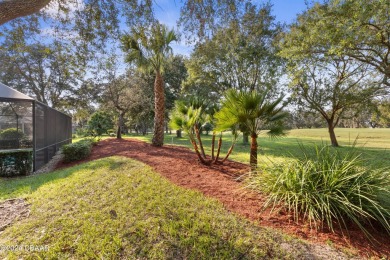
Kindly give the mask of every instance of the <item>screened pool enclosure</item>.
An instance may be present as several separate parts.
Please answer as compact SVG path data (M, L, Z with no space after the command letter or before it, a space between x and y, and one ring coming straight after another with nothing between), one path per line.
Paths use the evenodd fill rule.
M71 143L72 131L71 117L63 113L49 107L1 83L0 84L0 175L4 176L19 175L14 171L20 171L24 174L37 170L47 163L55 154L63 144ZM17 161L22 159L22 163Z

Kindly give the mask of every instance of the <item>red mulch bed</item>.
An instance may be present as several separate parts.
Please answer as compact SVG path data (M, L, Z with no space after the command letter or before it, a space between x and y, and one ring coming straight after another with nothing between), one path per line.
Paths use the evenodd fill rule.
M254 192L244 189L242 185L237 179L240 175L247 173L249 169L248 165L232 161L228 161L221 165L205 166L199 163L195 154L187 148L167 145L163 147L154 147L147 143L135 140L128 140L106 139L93 148L92 153L87 159L73 163L60 163L56 168L62 168L97 159L114 155L118 155L133 158L151 166L158 172L172 182L180 186L200 191L207 196L217 199L229 210L258 223L262 226L276 228L286 233L295 235L315 243L322 243L332 241L334 245L357 248L361 256L373 256L377 257L390 256L390 236L382 232L373 231L376 242L370 242L358 228L351 227L348 235L337 229L334 234L328 231L317 231L310 228L308 223L297 223L293 221L292 216L284 212L270 214L269 211L263 211L261 207L265 198Z

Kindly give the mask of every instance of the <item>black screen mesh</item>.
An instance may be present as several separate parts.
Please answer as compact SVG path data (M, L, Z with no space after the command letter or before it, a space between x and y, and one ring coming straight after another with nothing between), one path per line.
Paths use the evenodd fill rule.
M0 98L0 153L6 153L12 150L30 150L34 152L33 156L34 160L34 170L37 170L47 163L52 158L62 145L70 143L72 136L72 126L71 117L47 106L36 101L15 100Z
M35 153L34 162L35 160L35 170L36 170L43 166L52 158L62 145L67 144L71 142L72 134L71 130L72 126L71 117L68 116L58 111L40 103L36 102L35 105Z
M33 122L32 101L16 101L0 101L0 152L6 152L7 150L24 149L33 149L32 139L33 141Z

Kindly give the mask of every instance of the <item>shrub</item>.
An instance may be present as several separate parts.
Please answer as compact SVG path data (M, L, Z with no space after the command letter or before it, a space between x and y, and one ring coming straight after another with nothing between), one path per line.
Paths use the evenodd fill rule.
M107 133L108 129L112 129L113 125L112 117L107 113L99 111L93 114L92 115L88 123L88 127L90 131L91 131L96 135L100 136L103 134Z
M25 136L20 140L19 144L21 148L31 148L33 147L33 143L32 139L28 138L30 137Z
M84 137L89 135L90 133L88 129L86 128L77 128L76 131L76 135L79 137Z
M0 139L5 140L18 140L23 138L24 137L24 133L19 130L18 130L15 128L9 128L0 132Z
M10 177L30 174L32 170L32 152L30 151L11 151L4 153L0 153L0 176L3 177Z
M92 137L87 137L79 141L80 142L87 142L91 144L89 145L95 146L97 145L100 140L101 142L101 137L96 137L90 136Z
M365 163L354 149L344 155L338 150L325 146L317 146L311 151L303 148L303 158L283 164L275 164L264 170L264 172L255 174L248 178L249 187L267 193L269 197L264 206L272 206L283 205L290 211L294 212L295 221L301 218L308 219L311 226L318 227L317 223L326 224L333 232L333 221L348 229L348 223L353 222L368 235L365 225L373 221L378 222L390 233L390 205L389 201L390 193L390 178L389 169L372 169L360 166Z
M108 129L107 132L111 137L113 135L116 136L116 130L114 129Z
M75 161L83 159L89 156L91 152L92 145L92 141L88 140L83 140L78 142L70 144L64 145L62 148L62 152L64 155L64 161L67 162Z

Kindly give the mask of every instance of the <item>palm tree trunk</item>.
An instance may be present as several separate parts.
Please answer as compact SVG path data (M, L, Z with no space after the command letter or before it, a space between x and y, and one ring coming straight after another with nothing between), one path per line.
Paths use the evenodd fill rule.
M257 167L257 150L258 146L257 139L257 134L253 133L255 134L251 134L251 138L250 155L250 165L252 170L255 170Z
M201 152L204 158L206 158L206 156L203 145L201 138L199 129L197 125L195 125L195 130L196 136L198 140Z
M165 110L165 103L164 84L162 76L160 72L156 70L156 76L154 84L155 106L154 130L154 132L152 141L152 145L157 146L162 146L164 141L164 132Z
M212 152L211 159L212 160L214 160L215 156L214 157L215 142L215 134L213 131L212 141L211 154Z
M207 160L203 157L202 157L201 153L200 153L197 145L195 140L191 140L191 142L192 144L196 154L197 154L198 158L201 163L206 165L210 165L211 161Z
M219 157L222 144L222 133L218 141L218 145L217 154L214 160L214 163L217 162Z
M198 158L201 163L206 165L210 165L212 161L210 160L206 160L206 158L202 157L201 153L199 151L198 144L197 146L196 140L193 134L192 133L188 133L188 136L191 142L191 144L192 144L196 154L197 154Z
M232 152L234 148L235 143L233 143L229 149L225 157L222 161L222 163L226 161Z

